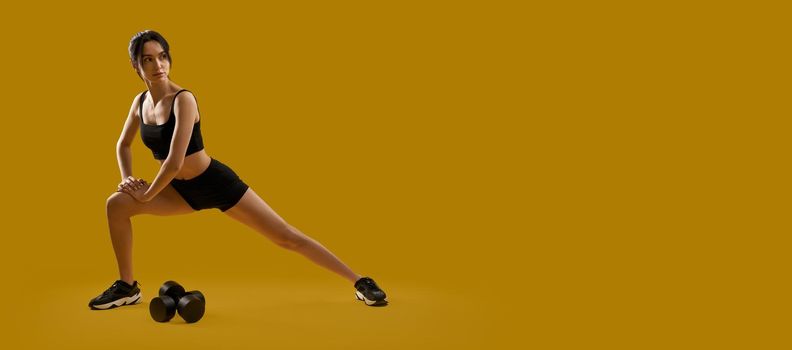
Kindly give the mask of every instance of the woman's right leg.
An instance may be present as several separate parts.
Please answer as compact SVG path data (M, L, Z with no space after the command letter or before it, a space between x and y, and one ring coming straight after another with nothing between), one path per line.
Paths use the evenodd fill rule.
M132 233L131 216L146 214L165 216L187 214L195 211L172 186L168 185L155 197L151 201L144 203L139 202L130 195L122 192L114 192L107 200L106 211L112 244L118 264L120 279L130 284L134 282L132 263Z

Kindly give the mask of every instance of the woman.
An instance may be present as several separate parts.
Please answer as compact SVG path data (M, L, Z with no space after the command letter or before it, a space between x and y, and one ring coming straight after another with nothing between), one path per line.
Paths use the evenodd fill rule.
M132 258L132 230L130 218L135 215L150 214L162 216L185 214L205 209L215 208L264 235L280 246L297 252L354 283L357 298L369 305L387 305L386 295L371 278L358 275L318 242L287 223L266 204L230 167L211 157L205 151L200 130L200 116L196 100L192 93L169 80L169 73L172 63L167 41L157 32L148 30L136 34L130 41L129 50L131 65L149 88L134 98L117 146L117 154L122 180L117 189L107 200L107 215L112 243L121 277L101 294L89 302L89 308L99 310L140 303L141 295L138 282L133 279ZM139 128L145 144L161 164L159 171L151 183L132 176L131 161L131 144Z

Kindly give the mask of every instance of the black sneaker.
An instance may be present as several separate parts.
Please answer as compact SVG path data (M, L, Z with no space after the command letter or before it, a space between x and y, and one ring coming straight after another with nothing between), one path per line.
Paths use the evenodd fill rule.
M100 310L111 309L119 306L136 304L140 303L142 297L138 282L135 280L132 286L122 280L117 280L116 282L100 295L92 299L89 303L89 307L94 310Z
M379 305L383 305L388 303L385 292L380 289L374 281L374 280L368 277L363 277L355 282L354 286L356 289L356 295L357 299L363 301L370 306Z

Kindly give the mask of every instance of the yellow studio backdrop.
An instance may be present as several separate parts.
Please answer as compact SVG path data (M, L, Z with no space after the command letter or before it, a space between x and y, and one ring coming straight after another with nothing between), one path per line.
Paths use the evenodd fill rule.
M2 76L3 232L2 266L3 346L10 349L169 349L177 347L200 349L505 349L788 348L788 272L788 127L789 66L785 10L757 4L641 2L566 2L554 4L496 1L205 3L171 1L161 2L8 3L0 15ZM105 202L121 179L114 150L133 97L147 88L128 64L127 44L132 35L147 28L160 32L171 44L171 80L194 93L200 109L206 153L230 166L285 220L327 247L358 274L373 277L389 295L390 306L373 308L356 301L349 282L213 209L182 216L133 216L134 276L142 285L143 304L91 312L86 303L119 277L105 216ZM207 313L199 323L156 323L147 308L162 282L172 279L207 295ZM152 181L159 167L137 134L133 148L133 175Z

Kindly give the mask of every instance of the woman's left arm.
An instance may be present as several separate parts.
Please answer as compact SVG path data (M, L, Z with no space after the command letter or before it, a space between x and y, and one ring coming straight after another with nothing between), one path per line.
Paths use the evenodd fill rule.
M168 156L162 165L157 175L143 194L139 200L143 202L147 202L154 198L157 194L167 186L179 172L184 162L186 152L198 114L196 98L188 91L179 94L174 102L175 127Z

